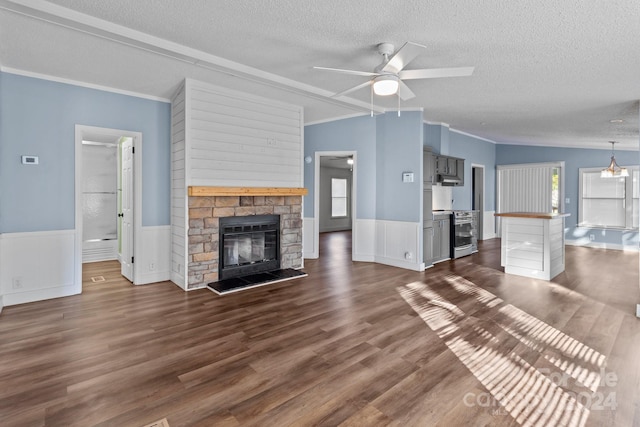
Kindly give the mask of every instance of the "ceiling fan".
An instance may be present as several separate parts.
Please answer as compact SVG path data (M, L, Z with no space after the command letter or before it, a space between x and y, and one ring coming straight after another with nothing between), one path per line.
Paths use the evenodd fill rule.
M395 46L390 43L380 43L377 47L378 51L383 57L383 62L370 72L322 67L314 67L315 69L362 76L371 77L368 81L333 95L333 97L338 97L355 91L370 85L374 93L381 96L392 95L397 93L400 99L407 100L416 96L404 82L404 80L449 77L468 76L473 73L474 67L441 68L410 70L403 69L427 47L407 41L399 50L394 53Z

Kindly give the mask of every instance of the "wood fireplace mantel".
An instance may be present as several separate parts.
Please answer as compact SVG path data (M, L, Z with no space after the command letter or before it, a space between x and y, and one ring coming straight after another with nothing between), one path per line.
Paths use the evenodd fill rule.
M307 195L308 191L306 188L274 187L224 187L202 186L188 186L188 195L191 196L209 197L214 196L302 196Z

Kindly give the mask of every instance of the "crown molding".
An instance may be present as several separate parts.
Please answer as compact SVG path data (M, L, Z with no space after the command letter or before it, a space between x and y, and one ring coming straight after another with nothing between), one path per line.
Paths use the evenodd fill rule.
M210 70L227 74L250 81L259 83L348 108L353 108L367 112L371 111L372 106L368 103L344 96L335 98L332 92L219 57L215 55L157 37L117 24L41 0L0 0L0 8L5 10L95 36L131 47L164 56ZM374 105L373 109L377 114L385 111Z
M65 84L114 93L166 103L170 103L172 101L165 98L153 96L145 94L99 85L68 79L42 74L28 71L15 69L7 67L0 67L0 71L10 74L18 75L33 78L55 82Z

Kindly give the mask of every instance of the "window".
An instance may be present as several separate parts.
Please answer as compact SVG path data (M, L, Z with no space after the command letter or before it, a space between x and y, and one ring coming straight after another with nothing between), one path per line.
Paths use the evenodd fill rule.
M638 228L640 191L639 184L640 173L637 167L628 167L630 177L601 178L601 168L579 168L580 191L579 220L579 226L629 229Z
M331 209L331 218L343 217L347 217L347 205L348 207L347 198L347 179L337 178L331 178L331 194L332 198Z

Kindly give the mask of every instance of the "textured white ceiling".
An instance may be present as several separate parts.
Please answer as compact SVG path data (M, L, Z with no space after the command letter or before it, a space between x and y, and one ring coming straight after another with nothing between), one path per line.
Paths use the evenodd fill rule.
M408 81L417 98L401 103L403 109L423 108L425 121L447 123L453 128L499 142L611 149L608 140L621 140L617 149L638 149L638 100L640 96L640 6L636 0L604 1L555 0L480 2L473 0L322 1L298 0L226 1L187 0L175 1L139 0L106 0L92 3L83 0L25 1L0 0L0 63L4 69L29 71L168 99L182 79L188 77L291 102L305 107L305 121L309 123L368 112L369 93L366 89L350 94L348 99L333 99L328 96L364 81L362 77L332 74L311 69L320 66L371 71L381 60L374 47L381 42L392 42L398 47L410 40L428 48L406 68L476 66L472 77ZM397 109L397 98L375 98L376 109ZM611 119L625 119L622 125L609 123Z

